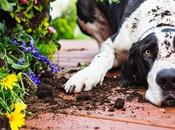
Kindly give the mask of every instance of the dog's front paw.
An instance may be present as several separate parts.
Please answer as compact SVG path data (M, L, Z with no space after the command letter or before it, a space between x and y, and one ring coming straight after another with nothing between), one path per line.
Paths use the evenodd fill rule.
M104 76L101 76L101 73L94 69L89 67L86 67L86 68L78 72L71 77L64 86L63 86L67 94L68 93L77 93L83 91L88 91L90 90L100 82L102 83L102 82L104 78Z

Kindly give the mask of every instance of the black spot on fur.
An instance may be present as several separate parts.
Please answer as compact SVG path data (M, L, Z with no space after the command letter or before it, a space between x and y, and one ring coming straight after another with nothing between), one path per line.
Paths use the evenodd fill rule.
M175 32L175 28L165 28L164 30L163 28L161 32Z
M95 15L93 14L95 14L95 10L96 4L94 0L78 0L76 4L77 10L77 16L86 23L88 22L92 23L95 19Z
M174 49L175 47L175 38L174 36L173 43Z
M163 23L161 23L156 26L157 27L167 26L174 27L174 25Z

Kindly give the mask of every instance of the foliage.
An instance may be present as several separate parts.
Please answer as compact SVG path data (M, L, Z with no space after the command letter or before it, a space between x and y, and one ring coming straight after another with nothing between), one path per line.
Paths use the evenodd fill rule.
M5 24L7 25L16 24L13 26L17 28L21 27L29 34L34 38L35 44L41 44L39 50L40 49L44 48L42 47L41 46L45 46L45 44L53 44L51 45L56 47L54 47L54 51L48 51L53 53L51 54L46 53L45 55L53 55L53 54L56 50L60 48L60 46L55 37L55 35L51 34L48 29L49 28L50 18L49 12L50 8L50 0L39 0L41 1L35 0L18 0L20 1L12 0L8 0L9 1L13 3L9 3L9 5L12 9L13 6L13 10L5 14L10 14L10 16L8 16L8 20L6 17ZM2 11L0 8L0 17L2 17ZM4 10L8 10L10 9L4 8ZM41 50L41 54L43 52L45 52ZM3 1L7 1L7 0L3 0ZM10 20L12 19L13 21ZM2 21L1 19L0 22ZM48 47L47 50L49 49ZM49 38L48 36L49 34Z
M71 39L75 38L74 36L74 32L76 25L76 9L75 2L77 1L73 0L66 10L62 12L62 15L58 18L57 18L52 21L52 25L56 30L57 31L56 36L57 40L62 39L60 38L65 39Z
M1 21L1 30L2 44L1 49L5 50L6 51L0 55L4 56L0 58L4 60L9 64L10 64L13 69L19 70L25 72L31 72L31 69L36 72L40 72L44 68L46 68L46 59L43 63L45 64L38 63L37 61L42 62L42 60L37 60L42 56L40 55L42 54L38 55L39 51L35 48L35 46L39 48L41 53L43 53L45 56L49 56L51 58L56 49L60 48L59 44L57 42L55 38L54 40L54 34L51 33L49 29L49 23L48 19L49 15L45 15L49 10L45 7L48 1L42 5L42 0L40 5L38 1L34 0L28 1L24 0L20 2L17 2L15 8L14 6L14 11L10 12L9 12L12 17L11 19L15 20L16 23L13 28L8 29L6 28L10 28L7 26L9 21L7 19L4 24ZM47 65L49 65L50 63L51 69L55 68L53 64L47 58ZM34 12L38 17L34 16L33 13L27 13L29 12ZM40 22L32 22L33 20L37 21L38 19L39 17ZM13 41L9 46L9 42L11 39L11 42L13 38ZM33 38L29 38L29 34L33 36ZM5 48L9 48L9 50L3 49ZM38 53L36 56L34 52ZM11 54L12 51L15 54ZM43 18L40 17L41 14ZM17 42L16 45L14 42ZM29 51L26 51L27 48ZM29 55L30 50L31 52ZM14 41L15 38L16 41ZM45 10L43 9L46 8ZM26 17L29 16L31 17ZM47 34L46 32L47 29ZM34 42L33 40L34 37ZM17 50L16 52L14 51Z
M9 0L1 0L0 2L0 6L3 10L8 11L12 11L13 9L14 4L15 6L15 0L7 1Z
M57 31L56 38L59 39L63 38L64 39L73 39L74 35L73 33L74 31L74 27L70 26L69 25L68 21L64 18L56 18L53 22L53 24L52 24Z
M18 26L22 26L24 30L26 30L28 34L29 34L34 38L35 42L35 44L40 44L40 48L39 48L41 52L42 53L46 55L53 55L53 54L56 50L60 48L59 44L55 38L53 34L50 34L48 29L49 27L50 17L49 13L50 7L49 5L50 1L48 0L41 0L39 1L35 0L31 0L26 3L22 4L19 2L17 2L17 5L14 11L12 13L11 11L11 16L15 19L18 25ZM55 46L51 48L55 49L52 51L47 51L48 53L43 53L46 49L43 52L42 48L47 44L53 44L50 46ZM51 49L49 48L47 48L47 50ZM49 38L48 36L49 34ZM52 52L50 53L48 52Z
M0 113L5 112L11 112L11 108L10 107L13 103L18 102L22 102L23 97L25 93L25 90L23 85L21 81L22 81L22 76L20 72L18 75L13 74L16 76L16 80L13 82L16 84L13 84L12 83L8 85L7 89L6 90L3 82L6 78L6 82L10 82L11 78L7 79L7 76L11 76L10 75L7 70L3 67L1 67L0 70ZM12 90L8 88L11 84L13 85L12 86Z
M0 70L0 114L1 116L4 112L5 113L9 120L10 126L12 130L16 130L23 125L24 125L25 117L25 108L21 109L17 114L16 107L15 109L16 104L22 104L26 106L24 102L23 103L23 98L25 94L25 90L24 86L22 82L22 74L20 73L17 74L19 75L13 74L9 74L9 72L5 67L1 67ZM13 115L14 111L16 114L16 116ZM23 113L20 112L23 110ZM15 120L15 124L13 123ZM20 117L22 118L19 118Z

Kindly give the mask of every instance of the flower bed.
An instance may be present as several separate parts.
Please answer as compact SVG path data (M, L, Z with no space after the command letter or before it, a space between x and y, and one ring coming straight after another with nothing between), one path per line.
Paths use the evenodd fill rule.
M49 13L51 0L18 0L2 0L0 3L0 116L6 118L9 122L10 128L13 130L17 130L24 125L27 105L26 105L24 100L24 96L28 94L30 90L26 89L31 87L29 85L36 87L40 82L39 78L42 73L50 71L50 72L54 73L59 71L58 66L52 62L53 58L52 56L54 52L60 48L60 46L56 39L54 34L55 32L54 28L49 26L50 22L50 17ZM4 127L0 121L0 129Z

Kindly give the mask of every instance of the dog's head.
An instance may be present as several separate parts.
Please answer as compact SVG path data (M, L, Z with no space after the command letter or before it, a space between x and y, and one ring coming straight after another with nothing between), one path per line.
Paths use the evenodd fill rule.
M175 28L173 27L168 27L164 26L166 27L161 27L148 30L139 40L137 43L134 43L130 50L128 59L126 63L123 68L124 73L123 74L123 83L126 84L133 84L133 83L141 85L146 84L148 85L148 89L146 92L146 98L151 102L154 104L159 106L163 104L168 105L175 105Z

